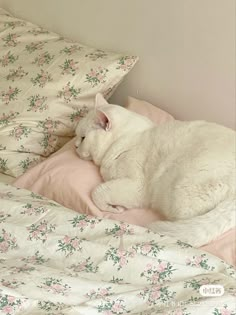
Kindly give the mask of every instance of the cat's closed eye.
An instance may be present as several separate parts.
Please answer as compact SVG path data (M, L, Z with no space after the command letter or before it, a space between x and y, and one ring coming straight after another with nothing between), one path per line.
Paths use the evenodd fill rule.
M81 142L83 142L85 138L86 137L81 137Z

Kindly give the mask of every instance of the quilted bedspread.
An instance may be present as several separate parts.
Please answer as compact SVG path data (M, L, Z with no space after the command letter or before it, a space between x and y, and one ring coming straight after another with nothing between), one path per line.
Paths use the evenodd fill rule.
M14 314L35 315L46 314L55 315L70 314L91 315L95 314L108 315L132 314L147 315L155 314L182 315L202 314L223 315L235 315L235 298L236 294L235 277L235 270L220 259L201 250L194 248L187 244L166 236L158 234L144 228L116 221L96 218L75 212L32 192L0 183L0 314ZM213 290L203 292L199 290L202 285L213 285Z

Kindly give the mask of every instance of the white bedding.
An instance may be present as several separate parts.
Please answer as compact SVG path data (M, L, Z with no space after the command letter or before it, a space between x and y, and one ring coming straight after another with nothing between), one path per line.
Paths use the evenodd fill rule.
M7 183L8 184L13 182L16 178L13 177L5 174L0 173L0 182Z
M235 282L235 272L233 268L214 256L171 238L159 235L144 228L114 221L86 216L65 208L54 202L28 191L0 183L0 314L61 315L73 314L88 315L93 314L110 315L133 314L146 315L150 314L187 315L199 314L210 315L234 314L236 289ZM199 292L199 286L209 284L224 286L225 293L218 297L203 297Z

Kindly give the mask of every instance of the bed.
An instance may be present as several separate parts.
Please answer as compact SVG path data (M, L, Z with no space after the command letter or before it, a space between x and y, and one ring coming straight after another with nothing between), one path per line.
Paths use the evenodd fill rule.
M134 54L127 54L89 46L71 40L25 20L15 17L10 12L0 9L0 58L1 72L0 101L0 298L0 314L66 314L133 314L146 315L163 314L174 315L211 314L216 315L235 314L235 298L236 294L235 277L235 230L230 230L212 244L207 244L201 248L195 248L177 239L153 232L146 228L147 224L160 218L158 214L146 209L131 209L128 214L118 215L103 213L96 208L90 197L91 189L102 180L98 169L90 162L80 160L74 151L74 128L77 122L93 105L96 93L101 92L108 100L118 88L118 85L135 70L138 57ZM122 105L152 119L158 124L175 118L168 112L134 96L126 99Z
M0 174L0 182L6 183L9 184L14 181L14 177L12 177L8 175L4 174Z

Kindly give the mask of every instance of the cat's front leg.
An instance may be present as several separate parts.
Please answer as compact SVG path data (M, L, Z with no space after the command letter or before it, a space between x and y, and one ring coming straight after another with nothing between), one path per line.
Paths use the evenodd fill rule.
M115 213L119 213L124 211L125 209L137 207L143 207L143 196L142 189L140 183L128 178L120 178L122 179L111 180L100 184L93 190L92 195L92 199L97 207L101 210Z

